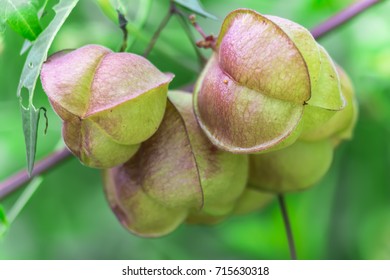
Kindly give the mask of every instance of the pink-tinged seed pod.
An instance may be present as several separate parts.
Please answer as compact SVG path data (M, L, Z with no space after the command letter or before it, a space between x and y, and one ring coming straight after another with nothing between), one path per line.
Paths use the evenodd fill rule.
M222 216L232 212L236 202L244 190L247 181L248 171L248 156L228 153L218 149L205 137L196 120L192 108L192 98L190 94L181 92L168 92L169 99L164 118L157 132L149 139L142 143L138 151L129 161L122 165L106 171L104 177L106 194L110 205L117 217L128 230L139 235L149 237L165 235L172 231L190 215L199 214Z
M224 21L216 43L215 52L201 74L194 91L194 110L201 127L209 139L219 148L236 153L256 153L283 148L294 143L304 128L303 117L305 113L305 107L314 107L330 113L328 115L319 117L316 125L320 125L345 106L345 101L341 93L339 79L335 66L326 51L318 45L308 30L293 22L273 16L264 16L252 10L238 9L229 14Z
M306 121L308 125L306 130L301 134L300 139L310 141L314 141L329 138L336 144L343 140L347 140L352 138L358 115L358 106L352 83L350 79L343 69L337 65L337 69L340 79L342 93L346 101L346 105L344 109L333 114L322 125L316 126L309 125L312 123L308 117ZM309 108L307 109L315 110L315 108ZM315 114L307 114L309 116Z
M343 140L351 138L357 118L358 110L352 84L347 74L343 71L341 67L337 67L340 78L342 92L343 96L346 101L345 109L335 112L309 105L305 107L303 126L302 132L296 142L287 148L262 154L250 155L250 175L249 180L253 186L260 190L276 193L280 193L303 190L317 183L326 173L330 166L332 160L334 147Z
M165 111L168 86L174 75L162 73L145 58L131 53L115 53L104 47L96 45L88 45L75 50L60 52L52 56L44 63L41 73L41 79L43 87L53 108L63 121L63 137L67 146L80 160L85 165L98 168L109 168L125 162L138 150L139 144L152 136L160 124Z

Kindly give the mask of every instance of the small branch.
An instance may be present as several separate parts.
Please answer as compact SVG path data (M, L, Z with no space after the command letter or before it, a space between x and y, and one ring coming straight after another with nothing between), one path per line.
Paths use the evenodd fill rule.
M0 183L0 200L6 197L6 196L19 188L36 176L44 173L50 170L60 163L62 162L71 156L71 154L66 148L62 149L62 150L55 152L42 160L36 163L35 167L30 178L28 175L27 171L23 170L8 178L4 181Z
M214 50L215 50L216 40L216 38L212 35L208 35L204 32L202 28L196 21L196 16L193 14L189 16L189 19L191 23L201 36L202 36L203 40L196 43L196 44L199 48L203 48L207 49L210 48Z
M203 39L207 40L206 39L208 36L203 30L200 26L196 21L196 16L193 14L189 16L189 19L191 23L198 32L203 38Z
M284 197L282 194L278 194L278 199L285 227L291 257L292 260L297 260L296 250L295 247L293 235L289 218L285 201Z
M128 36L127 25L128 22L125 16L118 10L117 10L119 26L122 31L123 35L123 39L121 47L119 51L119 52L123 52L126 51L127 47Z
M144 52L143 56L146 57L149 55L157 41L162 31L168 23L172 16L175 12L175 6L173 2L171 0L170 5L170 7L168 12L161 22L158 28L154 34L147 47L145 51Z
M363 0L353 4L337 14L333 16L329 19L323 23L314 28L313 28L311 32L314 38L318 39L322 37L340 26L350 20L370 7L380 2L383 2L383 0Z

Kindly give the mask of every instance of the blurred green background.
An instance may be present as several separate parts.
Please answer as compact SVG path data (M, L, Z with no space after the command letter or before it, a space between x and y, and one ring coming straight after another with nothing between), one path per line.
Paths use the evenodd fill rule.
M390 16L390 1L385 1L320 40L334 58L350 75L354 83L360 106L360 115L353 140L342 144L337 150L332 168L320 183L304 193L291 194L286 197L297 246L298 257L302 259L390 259ZM140 238L129 233L120 225L110 210L103 194L100 171L81 166L77 159L73 158L45 176L42 184L6 234L0 241L0 259L289 259L289 253L282 220L276 201L261 211L243 216L233 217L215 226L182 225L178 230L166 237L155 239ZM0 181L26 166L23 135L16 90L25 58L18 55L24 40L8 28L0 37ZM202 0L206 10L218 17L218 21L199 19L199 23L207 33L218 34L221 21L230 10L242 7L251 8L265 14L272 14L291 19L310 29L353 2L349 0L279 0L267 1L252 0L228 1ZM63 49L76 48L86 44L100 44L118 50L122 39L120 29L101 12L95 1L83 0L78 5L58 34L49 53ZM178 88L195 82L200 67L193 48L177 19L173 18L163 32L149 58L162 71L176 73L172 88ZM35 95L35 105L48 107L49 131L44 137L42 121L38 137L37 160L53 151L60 141L61 122L51 109L46 97L39 85ZM142 38L137 40L132 51L141 54L168 8L168 0L154 0L146 22L139 32ZM20 194L18 191L1 202L8 211ZM132 18L136 16L144 1L133 0ZM54 15L50 12L43 20L47 24ZM202 51L207 57L211 51ZM50 7L57 1L49 1Z

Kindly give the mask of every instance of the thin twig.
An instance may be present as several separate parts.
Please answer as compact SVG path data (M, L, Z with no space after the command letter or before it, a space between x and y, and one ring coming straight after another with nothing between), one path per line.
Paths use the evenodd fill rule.
M147 57L149 55L157 41L162 31L168 23L175 11L173 2L171 2L170 7L168 12L161 22L154 34L147 47L143 54L144 57Z
M188 18L193 26L202 37L204 39L199 41L196 44L197 47L202 48L208 49L210 48L214 50L215 52L216 48L216 38L212 35L208 35L203 31L202 27L198 24L196 20L196 16L193 14L191 14Z
M285 201L284 196L285 195L279 194L278 197L278 199L285 227L291 257L292 260L296 260L297 258L293 235L289 218Z
M128 22L124 14L123 14L118 10L117 10L119 26L122 31L123 35L123 39L121 47L119 51L122 52L126 51L127 47L128 36L127 25Z
M23 185L28 182L34 177L50 170L57 165L62 162L66 159L70 157L71 153L65 148L55 152L37 163L30 177L28 175L27 171L23 170L8 178L4 181L0 183L0 200L4 198L9 194L16 190Z
M348 6L348 7L321 24L314 28L313 28L311 32L314 38L318 39L323 36L334 30L351 19L369 8L374 5L380 2L383 2L383 0L363 0Z
M206 40L208 36L203 30L199 24L198 24L196 20L196 16L193 14L189 16L189 19L191 23L198 32L203 38L204 39Z

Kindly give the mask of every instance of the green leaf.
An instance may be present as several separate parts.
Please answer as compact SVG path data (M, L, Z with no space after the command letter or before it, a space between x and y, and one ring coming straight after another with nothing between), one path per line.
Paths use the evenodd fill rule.
M110 0L96 0L97 3L100 8L105 15L111 20L116 23L118 22L118 16L115 8L113 4Z
M174 0L174 2L191 11L195 13L204 17L212 19L217 20L217 17L207 12L202 6L199 0Z
M25 141L27 156L27 163L29 175L30 175L33 169L35 154L37 138L37 132L40 114L40 110L46 110L42 108L36 109L33 104L29 104L27 108L20 104L21 106L23 129Z
M22 113L23 127L26 145L28 170L29 174L32 172L34 163L36 148L36 138L39 119L39 113L40 109L36 109L33 104L33 97L37 80L43 63L46 59L49 48L60 28L78 2L78 0L62 0L53 8L56 14L54 18L48 26L35 41L28 55L22 71L20 82L18 87L17 96L19 96ZM22 105L22 101L21 92L24 87L29 91L29 104L27 108Z
M29 1L21 1L1 0L0 4L3 8L2 17L3 24L5 20L12 29L23 37L31 41L34 41L42 31L41 25L40 25L38 17L38 11L36 7Z
M20 52L20 55L22 55L28 51L32 45L32 42L27 39L25 40ZM45 0L44 4L41 6L38 12L38 18L40 19L42 16L44 12L48 2L48 0ZM36 6L40 6L38 5L40 4L35 1L33 1L33 4Z

